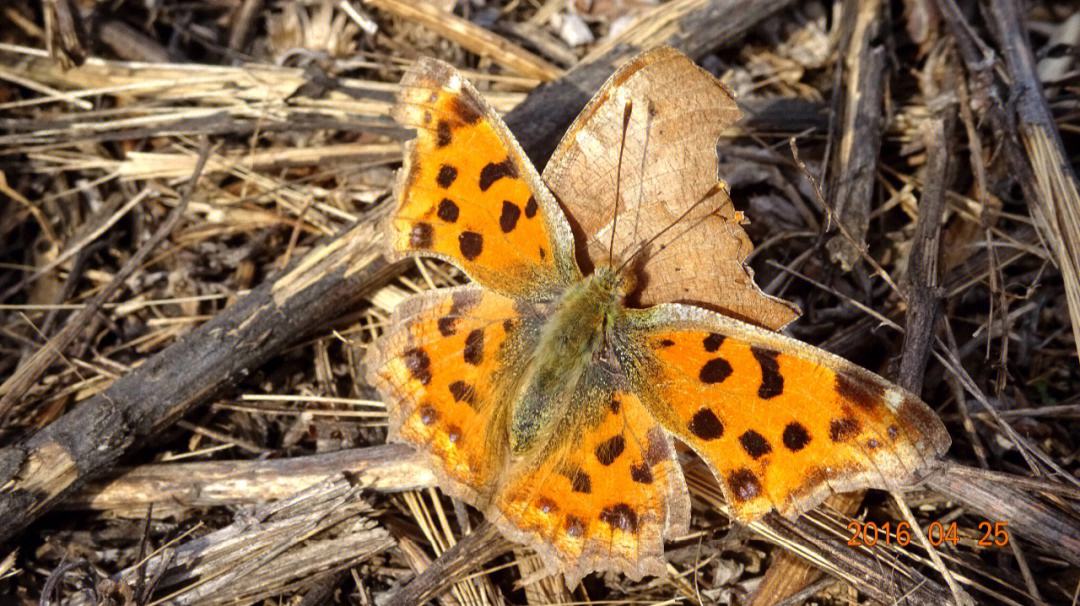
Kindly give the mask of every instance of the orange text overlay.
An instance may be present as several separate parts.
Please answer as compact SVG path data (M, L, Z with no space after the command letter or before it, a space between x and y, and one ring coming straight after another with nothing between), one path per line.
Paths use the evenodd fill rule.
M1009 544L1008 521L980 521L975 533L962 533L956 522L945 523L938 521L934 521L924 528L928 542L935 548L945 543L956 545L962 540L966 542L974 540L977 547L1004 547ZM847 525L850 536L846 544L851 547L873 547L881 544L905 547L911 543L913 538L913 531L909 522L889 523L879 523L854 520Z

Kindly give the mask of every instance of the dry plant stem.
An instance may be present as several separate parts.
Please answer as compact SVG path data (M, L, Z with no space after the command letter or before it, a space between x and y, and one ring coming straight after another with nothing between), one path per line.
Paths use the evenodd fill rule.
M160 580L159 587L172 592L163 599L172 604L215 604L241 602L249 603L318 582L393 546L393 538L368 517L372 510L360 497L364 484L350 482L340 474L335 475L289 498L262 505L227 527L174 546L166 546L145 560L118 573L113 579L134 586L141 575Z
M905 319L904 342L898 380L899 384L912 393L921 394L924 381L926 366L932 349L941 306L941 296L939 263L941 230L946 204L951 146L955 124L955 107L951 103L942 109L939 116L929 121L923 134L928 152L927 163L907 275L907 295L908 307ZM901 494L894 493L893 498L908 522L916 531L917 538L946 582L956 604L972 604L972 600L958 585L934 548L922 533L922 529Z
M1075 345L1080 356L1080 187L1057 128L1054 117L1047 104L1028 39L1024 16L1016 0L990 0L989 5L995 31L1012 81L1011 98L1015 97L1016 128L1034 179L1024 190L1038 225L1050 244L1064 281Z
M111 19L100 23L95 30L99 40L113 51L119 57L126 60L157 63L166 63L172 59L166 49L155 40L121 20Z
M839 142L833 147L828 183L828 196L837 219L846 227L854 242L840 235L834 236L826 245L832 259L846 271L851 269L861 257L859 246L865 245L877 168L878 154L883 126L882 119L884 90L886 82L884 47L876 42L882 27L884 7L881 0L862 1L849 0L844 3L844 19L851 24L846 33L847 44L839 67L843 78L842 97L839 106Z
M648 47L664 44L672 46L695 58L717 47L733 44L754 25L792 3L788 0L682 0L663 4L644 16L620 36L612 47L601 54L592 54L555 81L539 86L516 108L506 116L506 122L522 144L530 159L538 169L542 170L566 128L593 94L619 65Z
M409 606L426 603L439 595L472 571L491 559L511 550L513 545L489 522L485 521L447 550L426 569L389 599L383 606Z
M77 8L72 0L42 0L42 12L44 17L46 33L46 45L50 54L62 67L67 68L82 64L86 57L85 31L82 26L82 20Z
M928 150L927 166L908 268L907 291L908 308L905 320L904 341L898 383L912 393L921 394L926 365L932 348L941 305L939 258L941 230L945 207L955 117L954 106L950 104L942 117L933 119L924 134Z
M994 85L994 55L985 42L980 39L954 0L937 0L938 7L956 41L971 81L970 89L975 104L990 122L1005 145L1006 156L1011 172L1016 176L1040 231L1049 244L1063 277L1075 344L1080 353L1080 193L1076 175L1071 167L1053 116L1047 105L1028 39L1023 15L1013 0L990 0L988 13L1004 56L1011 85L1009 108L1015 108L1015 116L1006 115Z
M372 286L396 272L384 255L381 237L372 220L366 220L303 257L290 272L264 284L174 345L150 358L103 393L83 403L28 440L0 451L0 514L0 542L10 539L80 484L114 466L121 456L176 420L191 407L207 401L303 335L324 324L366 293ZM560 79L535 92L509 114L506 120L529 155L546 158L573 117L613 70L616 62L634 55L638 49L630 48L606 57L601 64L580 64ZM715 40L732 41L759 21L787 5L791 0L712 1L681 21L677 32L660 41L697 55L715 45Z
M307 456L261 460L234 460L146 465L120 470L106 478L93 481L77 491L63 503L62 508L85 508L116 513L140 515L151 505L157 516L173 515L178 508L196 508L260 503L285 498L340 472L372 489L391 492L426 488L434 483L434 476L422 463L421 457L410 447L400 444L387 444L366 448L350 449Z
M243 51L246 46L256 20L262 17L263 0L243 0L235 12L229 35L228 44L229 48L235 51Z
M22 443L0 450L0 514L0 541L8 539L86 480L112 467L127 450L141 446L147 438L172 423L192 406L204 403L296 340L322 326L392 273L392 268L383 255L381 234L370 219L309 253L289 271L265 283L202 326L115 382L108 390L84 402Z
M174 229L183 215L194 192L210 152L208 146L204 141L194 172L177 206L172 209L164 222L111 279L108 285L93 297L87 304L71 315L63 329L18 368L0 387L0 428L6 424L15 404L33 385L45 371L86 327L89 321L112 296L117 293L131 274L140 267L149 255Z
M169 135L200 134L302 133L317 130L378 133L403 140L409 135L387 116L396 85L379 81L319 76L326 88L317 96L303 86L313 77L298 69L255 64L235 67L201 64L134 64L93 58L76 70L62 71L51 59L33 49L0 45L0 75L43 94L22 104L44 106L60 101L91 109L84 98L124 94L144 103L163 97L187 102L148 117L143 115L140 102L110 110L108 121L97 111L80 111L33 119L13 118L6 123L11 134L0 134L0 151L10 149L29 154L31 159L69 171L86 169L79 161L67 162L47 152L57 147L64 149L81 142L119 141ZM207 173L252 166L266 170L268 164L287 166L311 166L313 154L333 163L391 161L389 147L399 159L400 145L385 143L336 143L300 149L243 149L241 154L210 161ZM808 129L823 130L824 119L818 102L773 96L745 100L745 130L797 132ZM132 152L123 159L95 159L93 165L121 177L135 179L190 174L190 156L168 151ZM508 112L525 97L521 93L488 91L486 95L498 111ZM561 114L568 125L575 110L533 105L537 121ZM235 97L238 103L222 108L216 102L224 93ZM265 113L274 114L276 119L259 119ZM597 87L609 73L600 72ZM0 111L11 108L13 104L0 104Z

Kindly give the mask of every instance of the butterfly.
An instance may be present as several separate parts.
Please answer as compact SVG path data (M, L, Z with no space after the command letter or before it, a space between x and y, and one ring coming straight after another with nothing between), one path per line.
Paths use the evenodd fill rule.
M920 399L853 363L745 320L765 316L775 329L794 317L790 306L766 296L745 297L747 274L740 257L709 258L712 241L749 245L733 211L699 204L727 194L714 175L694 175L684 168L704 159L716 164L716 134L739 116L730 91L677 50L660 46L633 59L611 77L571 126L541 178L501 119L462 75L445 62L422 58L404 76L393 117L416 131L395 189L396 208L388 223L389 244L400 254L438 257L465 271L473 283L414 295L396 306L384 335L371 346L365 360L367 378L387 400L391 439L411 444L425 454L444 491L482 510L508 538L533 546L551 571L561 571L569 584L594 570L615 570L634 578L664 572L664 540L687 532L690 502L675 443L690 447L713 471L736 518L750 522L774 510L791 517L813 508L831 493L867 488L897 489L919 481L951 443L937 415ZM668 228L714 222L706 237ZM709 298L726 313L687 302Z

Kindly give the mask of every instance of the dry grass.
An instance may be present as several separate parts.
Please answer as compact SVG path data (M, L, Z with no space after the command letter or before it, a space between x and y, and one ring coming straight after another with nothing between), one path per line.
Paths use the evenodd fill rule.
M461 559L438 603L747 603L770 604L788 595L815 603L974 600L983 604L1076 603L1080 590L1080 550L1067 534L1080 526L1080 405L1077 163L1080 25L1065 2L1028 2L1032 50L1044 79L1047 114L1018 114L1007 88L1024 66L989 24L973 17L964 36L946 2L888 2L855 20L851 2L807 2L752 22L738 45L691 25L720 1L676 0L657 6L647 0L452 2L254 0L155 4L15 0L0 7L0 389L0 503L30 486L57 498L28 497L34 521L0 546L0 593L29 604L44 596L79 603L377 603L442 561ZM413 59L428 54L457 64L500 112L523 111L537 85L574 79L626 47L665 40L679 45L732 86L753 115L720 143L721 168L737 205L751 219L752 265L763 289L797 302L805 313L789 332L892 378L916 383L954 436L949 470L917 492L832 501L798 522L739 526L729 521L717 486L696 461L686 466L694 507L691 533L668 543L669 577L636 582L595 574L573 589L542 575L529 551L491 539L474 552L453 547L483 522L475 512L438 494L429 475L406 449L384 446L386 409L362 378L362 354L400 300L412 293L463 282L459 271L428 260L384 269L356 301L344 301L197 406L181 403L135 443L99 445L118 454L108 464L18 467L30 436L88 402L108 402L117 380L157 362L174 345L270 281L277 301L336 271L351 277L365 268L352 257L338 258L386 207L405 134L387 116L397 81ZM957 544L846 548L851 519L927 526L957 522ZM879 121L868 124L851 114L859 104L863 48L879 48L885 63ZM1008 547L979 547L980 522L1010 522ZM876 158L858 157L860 128L875 129L881 147ZM835 200L863 190L855 220ZM889 592L891 578L915 587L904 597ZM941 319L936 327L907 321L922 312ZM282 317L269 331L290 331L295 318ZM926 214L934 195L941 195L940 217ZM768 111L781 98L799 111ZM32 461L62 461L64 453L50 452Z

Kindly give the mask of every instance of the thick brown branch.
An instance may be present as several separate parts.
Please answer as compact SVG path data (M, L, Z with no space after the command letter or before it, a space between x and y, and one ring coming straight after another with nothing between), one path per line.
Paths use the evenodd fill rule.
M945 210L953 130L955 119L954 108L951 104L942 117L931 120L925 133L928 156L911 255L909 261L907 279L908 309L905 320L904 343L898 382L904 388L916 394L921 393L926 365L930 355L941 306L939 258L942 222Z
M832 259L848 271L862 256L859 247L865 247L883 125L882 114L886 75L885 48L877 41L883 26L883 6L879 0L868 2L847 1L844 6L844 14L850 25L847 31L847 42L841 64L843 81L837 113L837 132L828 174L828 197L836 220L842 224L847 233L837 235L826 244Z

